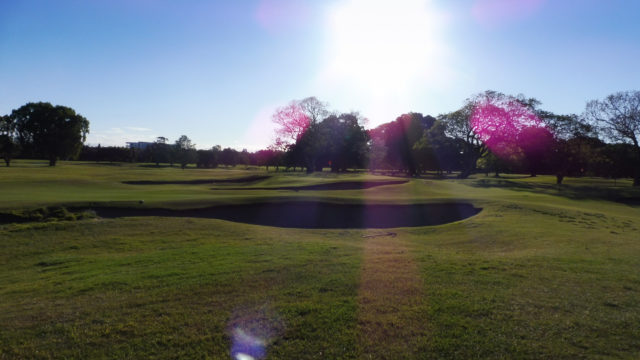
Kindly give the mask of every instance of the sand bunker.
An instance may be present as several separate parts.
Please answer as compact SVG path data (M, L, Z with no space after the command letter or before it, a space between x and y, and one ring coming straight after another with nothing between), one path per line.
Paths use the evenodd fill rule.
M447 203L404 205L382 205L338 204L308 201L303 202L260 203L237 205L218 206L206 208L179 210L144 208L121 208L107 207L93 209L99 217L108 218L142 216L213 218L251 224L290 228L380 228L413 227L444 224L464 219L477 214L481 209L467 203Z
M133 185L165 185L172 184L170 185L181 184L194 185L201 184L244 183L255 182L269 178L271 176L249 176L245 177L226 179L206 179L184 180L177 180L157 181L145 180L123 181L124 184Z
M227 187L221 188L214 188L211 190L286 190L299 191L303 190L312 191L335 190L356 190L367 189L380 186L393 185L397 185L409 182L405 180L401 180L399 181L387 181L365 182L359 181L339 182L302 186L276 187L256 187L246 188L248 187L232 188Z

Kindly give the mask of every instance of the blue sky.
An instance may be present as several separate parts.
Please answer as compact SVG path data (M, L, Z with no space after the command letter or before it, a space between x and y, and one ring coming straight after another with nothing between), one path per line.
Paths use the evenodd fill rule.
M581 113L588 100L601 98L615 91L637 89L640 82L640 29L638 1L597 0L343 0L321 1L270 0L225 1L111 0L1 0L0 5L0 115L31 101L44 101L72 107L91 121L88 144L123 145L126 141L151 140L160 135L173 140L186 133L200 149L216 145L254 149L268 145L274 128L269 119L275 108L292 100L314 95L339 111L359 111L375 126L410 110L433 115L458 109L469 95L488 89L539 98L546 109L561 113Z

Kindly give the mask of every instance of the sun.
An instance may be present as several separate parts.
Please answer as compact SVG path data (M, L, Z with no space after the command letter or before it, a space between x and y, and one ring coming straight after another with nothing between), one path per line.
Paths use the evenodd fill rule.
M349 87L353 91L364 92L374 97L381 97L392 94L410 93L413 89L442 75L443 61L446 52L441 34L444 17L428 0L402 0L396 1L374 0L348 0L337 3L329 12L326 25L325 68L322 74L323 81L330 84Z

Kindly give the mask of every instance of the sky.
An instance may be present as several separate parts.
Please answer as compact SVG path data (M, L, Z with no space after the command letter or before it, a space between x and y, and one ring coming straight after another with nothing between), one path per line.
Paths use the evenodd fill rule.
M559 113L583 113L586 102L618 91L637 90L640 85L640 20L640 1L626 0L286 0L240 0L236 1L170 0L0 0L0 116L27 103L41 101L72 107L91 122L87 144L124 146L128 141L152 141L160 135L173 141L185 133L201 150L216 145L253 150L268 146L274 139L271 117L276 108L312 95L329 104L330 109L342 112L357 111L369 120L368 127L374 127L411 111L435 116L460 108L468 97L488 89L540 99L543 109Z

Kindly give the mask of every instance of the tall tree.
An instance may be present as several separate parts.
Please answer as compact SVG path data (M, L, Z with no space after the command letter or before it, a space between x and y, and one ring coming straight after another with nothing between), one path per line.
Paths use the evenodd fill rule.
M488 149L492 153L508 163L519 163L523 166L527 164L532 176L539 172L553 142L553 135L550 129L540 118L536 107L541 103L534 98L526 98L522 95L512 96L489 90L467 99L464 107L459 110L449 114L441 115L440 119L447 123L447 128L448 135L463 141L463 147L464 165L460 177L464 178L469 176L475 168L478 159L487 154Z
M308 97L301 100L293 100L288 105L277 108L275 112L272 116L272 121L277 125L276 132L276 138L273 147L278 150L286 150L300 139L310 125L318 123L328 115L327 104L314 97Z
M474 105L469 99L462 108L450 113L439 115L438 119L446 125L446 135L456 140L461 146L460 152L462 165L462 169L459 178L468 178L475 169L478 159L487 153L488 148L475 131L470 121L474 109Z
M324 166L330 166L332 171L343 171L350 167L359 167L364 166L368 149L369 136L364 128L360 125L361 119L357 113L349 113L351 114L331 115L320 122L312 123L296 143L290 147L288 153L289 161L296 162L302 160L308 172L321 171Z
M412 112L401 115L394 121L380 128L384 133L384 144L387 150L385 159L388 164L397 169L405 170L411 176L416 175L418 171L418 165L414 151L414 146L421 138L425 130L429 129L435 122L435 118L428 116L424 116L420 113L414 113Z
M299 106L309 119L311 123L315 123L319 122L329 116L329 111L327 110L328 104L319 100L315 97L311 96L301 100L298 103Z
M454 139L447 137L445 133L446 125L440 121L436 120L432 126L424 131L422 136L413 146L413 155L420 169L424 171L429 170L436 170L441 176L445 170L447 172L459 167L459 153L458 148Z
M15 127L16 129L15 123L9 115L0 116L0 155L4 160L7 167L9 167L12 159L18 152L19 147L16 140Z
M635 170L633 186L640 186L640 91L626 91L612 94L601 100L592 100L586 105L585 117L593 122L606 137L613 140L631 144L635 150Z
M176 141L174 146L176 150L176 158L182 169L186 168L189 163L194 163L198 161L197 154L195 148L195 144L192 144L192 142L186 135L182 135Z
M521 150L528 169L532 177L534 177L545 170L545 166L549 163L550 159L553 154L553 149L556 143L552 133L545 127L539 126L528 126L519 131L516 138L518 145Z
M357 113L343 114L339 116L331 115L321 122L320 126L324 128L326 143L323 156L334 172L341 171L345 171L349 168L356 168L364 166L368 152L368 143L369 139L368 134L360 124L360 120Z
M19 142L24 151L31 156L41 156L47 158L50 166L55 166L58 159L72 158L78 155L89 131L89 121L71 108L63 106L54 106L49 103L40 102L36 103L28 103L17 109L12 111L11 117L15 123Z
M235 167L238 162L239 155L237 150L236 150L232 148L226 148L220 151L219 159L220 163L228 167L229 166Z
M168 143L168 138L159 135L154 143L153 143L148 147L151 155L151 160L156 163L156 166L159 166L161 162L165 163L169 161L170 153L171 151L170 146Z
M582 176L586 167L587 159L594 159L593 145L595 145L595 133L593 127L581 120L578 116L573 114L567 115L561 115L535 108L536 113L553 135L551 142L544 142L552 152L547 160L548 170L556 175L556 184L561 185L565 176L569 175L574 176Z

